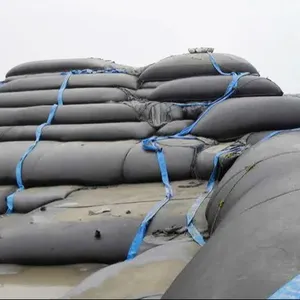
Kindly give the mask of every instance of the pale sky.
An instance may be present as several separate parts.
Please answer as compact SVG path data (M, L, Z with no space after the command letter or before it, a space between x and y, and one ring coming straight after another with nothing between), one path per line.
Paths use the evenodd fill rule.
M32 0L0 0L0 36L1 40L0 57L0 80L4 79L6 72L12 67L20 63L37 60L61 58L96 57L113 60L119 63L140 66L152 63L169 55L184 53L191 47L214 47L216 52L230 53L243 57L252 63L262 75L268 77L277 83L285 93L300 92L300 0L181 0Z

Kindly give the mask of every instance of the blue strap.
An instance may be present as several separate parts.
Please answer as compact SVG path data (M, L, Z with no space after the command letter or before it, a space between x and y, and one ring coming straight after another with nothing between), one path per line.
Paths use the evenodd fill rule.
M137 254L140 246L146 233L147 228L150 222L159 210L171 199L173 195L170 183L164 154L162 148L157 143L157 141L165 139L195 139L195 137L187 137L187 136L204 116L216 105L224 101L234 94L240 78L249 74L247 73L238 74L234 73L223 73L211 54L209 54L213 65L220 74L233 77L223 96L212 102L207 101L198 103L197 104L209 106L208 107L193 124L187 127L175 135L162 137L155 137L157 136L142 140L142 146L145 151L149 151L156 152L162 180L166 190L166 195L165 199L157 204L147 215L141 224L129 250L127 258L129 260L134 258ZM193 224L192 221L197 210L206 197L201 197L196 200L196 204L192 206L187 215L187 221L188 231L196 242L203 245L204 244L204 240L201 234L197 230ZM208 191L213 188L214 183L213 179L216 173L216 170L211 176L208 187ZM190 104L175 104L182 107L190 105L195 106ZM216 163L218 162L218 157Z
M68 72L70 73L67 73L62 83L58 92L57 103L59 105L63 105L63 95L64 91L66 88L69 80L72 74L72 72Z
M195 242L196 242L201 246L205 245L205 241L203 237L194 225L193 222L193 220L199 208L204 202L205 199L207 198L208 194L203 194L198 198L197 198L195 202L192 206L188 212L186 216L187 222L187 228L189 233Z
M213 162L213 170L209 179L207 186L207 192L210 193L213 189L215 185L219 168L220 164L219 163L220 157L224 154L235 153L239 151L240 149L239 147L235 148L236 147L229 147L229 149L222 150L215 155Z
M179 138L174 136L170 137L153 137L143 140L142 143L143 149L147 151L156 151L158 161L161 173L163 183L165 187L166 191L166 196L164 200L156 204L150 211L145 218L141 224L128 252L127 260L133 259L137 254L141 244L145 235L150 222L161 208L173 197L173 194L168 175L167 168L162 148L154 141L169 138ZM187 229L191 236L199 245L203 246L205 243L203 236L201 235L193 224L193 219L197 211L206 198L209 196L213 189L215 184L219 166L219 160L222 154L235 153L243 150L244 146L236 146L220 151L214 158L214 164L213 171L211 175L207 185L206 194L201 195L196 201L188 212L186 217L187 221ZM180 137L180 139L197 139L194 137Z
M23 163L26 158L34 149L40 140L41 139L42 131L45 126L50 125L54 117L58 106L55 103L51 108L48 118L47 122L42 124L37 127L35 135L35 141L26 151L21 158L17 166L16 171L16 177L17 183L19 188L24 189L24 187L22 177L22 169Z
M221 156L224 154L235 153L242 152L245 148L245 146L233 146L223 150L217 153L214 158L213 163L213 170L210 177L206 188L206 192L197 199L190 209L187 214L187 221L188 231L195 242L197 242L200 246L204 246L205 242L202 236L195 226L192 224L194 217L202 203L204 202L214 189L216 183L217 177L218 172L220 165L219 161Z
M6 198L7 208L7 214L13 213L13 208L14 198L16 193L25 189L23 182L22 175L22 171L24 162L30 153L34 150L41 138L42 132L45 126L51 125L56 113L57 109L59 105L63 105L63 94L68 84L69 80L72 75L81 74L109 73L126 73L125 70L109 68L104 68L106 69L98 70L85 69L83 70L72 70L68 72L63 72L60 74L65 76L65 77L62 83L58 92L57 100L57 104L53 105L48 116L47 122L40 125L36 130L36 138L34 143L28 148L19 161L16 167L16 180L18 188L17 191L11 194Z
M165 191L166 195L164 200L158 203L152 208L143 221L139 227L138 231L131 245L127 256L127 260L131 260L136 256L145 236L148 226L150 222L160 209L172 198L173 194L172 188L170 184L166 163L164 155L163 150L155 141L155 138L150 138L142 141L142 146L145 151L152 151L156 152L158 162L160 170L162 181L165 187Z
M248 75L248 73L243 73L236 76L233 76L233 78L230 84L230 88L228 91L228 87L224 95L209 105L209 106L199 117L194 123L187 127L183 129L183 130L176 134L176 136L183 136L191 133L191 132L204 117L217 105L225 101L235 93L236 85L237 87L238 80L244 76Z
M37 127L35 136L36 134L35 142L31 145L29 147L23 155L19 161L16 168L16 179L18 188L17 191L7 196L7 212L5 213L9 214L13 212L13 206L15 194L25 189L22 178L22 174L23 164L28 155L34 150L41 138L43 128L48 125L50 125L55 115L58 105L54 104L51 108L48 118L47 122L42 124Z
M266 136L261 140L260 139L260 143L262 143L266 141L279 134L286 132L291 132L300 131L300 128L292 128L294 129L290 129L280 130L274 131L269 134Z
M57 100L57 104L52 105L46 122L38 126L36 130L34 143L30 145L21 158L18 163L15 170L16 174L16 180L18 188L15 192L6 197L7 210L5 214L11 214L13 211L15 194L25 189L23 182L22 176L23 166L25 160L28 156L35 148L39 142L42 136L42 132L45 126L51 125L56 113L58 106L63 105L63 93L67 86L70 76L75 72L70 72L66 74L64 79L58 92Z
M147 139L141 142L144 150L147 151L152 151L156 152L157 156L157 158L161 174L162 181L165 187L166 191L166 196L170 198L173 194L169 179L166 162L164 156L163 150L155 141Z
M297 276L287 283L272 295L267 299L300 299L300 275L297 275Z
M210 52L207 52L207 53L209 56L211 62L214 67L220 75L229 76L229 75L236 74L235 72L231 72L229 73L223 72L213 56Z
M147 215L139 227L138 231L131 245L127 256L127 260L131 260L132 259L136 256L141 244L142 244L147 229L150 222L156 214L170 199L167 197L162 201L157 203L151 210Z

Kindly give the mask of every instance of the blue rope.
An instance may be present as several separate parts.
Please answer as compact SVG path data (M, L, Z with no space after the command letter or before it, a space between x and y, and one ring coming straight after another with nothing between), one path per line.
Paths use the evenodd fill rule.
M158 145L157 141L168 139L198 139L195 137L187 137L203 117L214 107L218 104L226 100L234 94L238 85L239 80L244 76L248 75L250 73L224 73L220 68L211 54L208 53L212 64L221 75L228 76L232 76L232 79L223 96L212 102L206 101L195 104L207 106L208 107L199 117L194 123L180 131L179 133L171 136L159 137L155 136L142 141L142 148L146 151L156 152L162 179L166 191L166 195L164 199L153 207L144 219L139 228L135 236L131 245L127 256L127 260L131 260L136 256L145 236L148 227L151 221L157 213L173 196L173 194L168 174L166 161L164 156L163 149ZM208 194L197 199L195 203L187 214L187 223L188 231L196 242L201 245L205 243L204 239L193 224L192 222L197 210L206 198L213 188L216 178L217 170L219 163L219 156L226 152L222 151L217 154L214 160L214 168L207 187ZM195 106L190 104L175 104L182 107L190 105ZM229 151L237 151L237 149L230 149Z

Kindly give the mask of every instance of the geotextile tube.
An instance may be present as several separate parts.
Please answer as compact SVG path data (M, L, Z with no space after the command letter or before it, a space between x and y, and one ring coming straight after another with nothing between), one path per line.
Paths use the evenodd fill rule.
M145 297L162 296L168 287L188 262L190 261L200 248L197 244L189 241L187 242L170 242L167 244L156 247L145 252L132 261L128 261L116 264L96 272L84 280L76 287L69 291L63 298L64 299L131 299L144 299Z
M154 154L144 151L138 141L128 140L129 141L107 142L67 142L41 141L26 159L23 164L22 171L22 178L25 185L30 186L69 184L102 185L125 183L132 183L160 181L160 171ZM195 178L195 170L197 169L196 158L199 151L207 146L202 140L186 140L182 141L174 140L170 140L159 143L165 148L165 154L169 173L171 180L179 180ZM19 141L15 142L6 142L0 144L0 179L3 184L14 184L15 180L15 168L22 154L27 150L31 143L26 141Z
M63 59L49 60L29 62L18 65L7 72L6 77L16 76L20 75L24 75L46 73L65 72L73 70L84 69L92 69L101 70L109 68L110 69L118 69L131 74L138 75L143 69L140 70L135 68L123 65L117 64L110 60L106 60L99 58L84 58L82 59Z
M226 174L212 196L206 212L210 229L213 234L209 241L177 278L164 296L165 299L196 298L206 299L219 298L225 299L236 298L266 299L274 293L298 274L295 259L299 250L299 244L297 240L299 233L299 216L297 208L299 204L299 156L300 136L299 132L284 132L274 136L267 140L259 142L243 154ZM293 290L286 290L286 296L291 292L295 292L295 286Z
M64 105L73 104L88 104L95 103L118 102L127 101L130 96L130 91L128 94L125 89L104 87L96 88L82 88L66 89L64 92ZM31 106L48 105L52 105L57 102L57 98L58 90L42 90L38 91L36 90L34 91L15 92L5 93L0 93L0 107L24 107Z
M206 53L197 53L195 54L186 54L170 56L150 66L144 70L139 77L139 80L143 82L152 81L164 81L187 77L209 75L218 75L217 71L212 64L209 55ZM217 53L212 54L224 72L248 72L252 74L258 73L256 69L248 62L242 58L233 55Z
M137 77L132 75L125 74L119 73L112 73L108 74L78 74L75 76L71 76L68 82L68 88L70 89L74 88L99 87L122 87L130 89L137 89ZM27 91L36 90L44 90L59 89L63 82L65 76L61 75L56 76L31 77L14 80L0 86L0 93L15 92Z
M235 98L229 99L213 107L208 114L204 116L192 130L193 135L209 137L222 141L227 140L233 140L247 133L254 132L290 129L300 127L300 122L298 116L300 112L300 100L298 97L290 96L282 96L280 97L255 97Z
M180 120L184 118L185 114L189 113L190 108L184 109L169 103L145 102L131 101L130 102L114 103L65 105L59 106L53 119L52 124L73 124L125 122L136 122L143 121L147 122L155 127L159 127L175 120ZM36 106L15 108L9 107L0 109L1 122L0 125L3 126L30 125L38 125L47 118L51 110L52 106L46 105L42 105Z
M174 80L170 81L159 86L150 94L149 99L155 101L191 102L192 101L211 101L221 97L233 78L232 76L225 76L219 75L217 76L200 76ZM249 75L242 77L239 81L235 92L232 97L280 96L282 96L283 93L279 87L273 82L268 79L262 77Z

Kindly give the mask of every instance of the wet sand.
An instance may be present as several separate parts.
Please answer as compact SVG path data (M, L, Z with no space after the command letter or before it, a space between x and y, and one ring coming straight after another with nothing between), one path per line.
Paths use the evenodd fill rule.
M55 299L60 298L73 287L80 283L85 278L101 268L105 267L104 265L90 264L81 264L79 265L59 266L47 267L29 266L7 265L0 265L0 299L14 299L18 298L27 299Z

